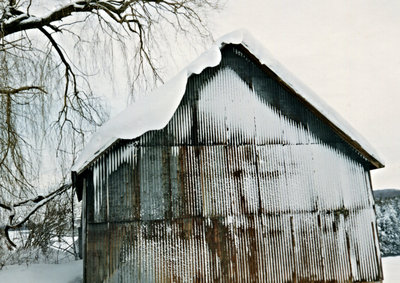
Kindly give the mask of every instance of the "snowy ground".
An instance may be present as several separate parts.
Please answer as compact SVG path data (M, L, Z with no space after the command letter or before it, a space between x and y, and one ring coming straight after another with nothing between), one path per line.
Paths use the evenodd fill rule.
M383 261L383 265L384 279L385 277L384 283L399 283L400 281L400 256L396 256L398 257L386 257L382 259Z
M24 282L39 283L75 283L82 282L82 260L59 264L41 264L21 265L17 265L5 266L0 272L0 282L4 282L11 283L15 282L20 283Z
M33 264L28 266L24 265L19 265L5 266L0 272L0 282L7 282L11 283L16 282L20 283L24 282L39 283L75 283L82 282L82 260L61 264ZM383 283L396 283L400 282L400 256L398 257L389 257L383 258L383 267L385 279Z

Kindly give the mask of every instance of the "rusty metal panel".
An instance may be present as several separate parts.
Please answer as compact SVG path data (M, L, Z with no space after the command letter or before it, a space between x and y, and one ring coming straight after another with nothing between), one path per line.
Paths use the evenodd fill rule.
M101 224L91 225L89 230L88 255L88 282L273 282L309 282L336 281L340 282L355 281L375 281L377 276L371 254L364 255L358 240L340 227L332 228L333 217L319 220L319 214L263 215L241 216L208 219L200 217L161 221L136 221L127 223ZM317 221L325 223L319 227Z
M108 255L110 251L109 246L108 235L109 231L108 229L109 225L105 224L89 224L86 231L87 235L87 240L85 248L85 256L86 254L84 265L85 265L86 273L85 282L105 282L105 280L109 275L109 257Z
M93 187L93 197L92 201L93 219L89 221L96 223L103 223L109 221L118 221L124 219L138 219L140 216L139 208L140 210L139 199L140 193L137 192L138 186L139 173L136 169L138 165L137 154L137 147L131 143L129 144L116 146L103 155L91 166Z
M90 166L90 189L86 190L88 210L86 255L85 260L87 282L322 282L376 281L382 278L370 182L364 160L275 81L267 77L240 53L230 50L219 66L205 70L200 76L193 76L189 81L186 94L172 119L164 129L147 132L136 140L117 143Z

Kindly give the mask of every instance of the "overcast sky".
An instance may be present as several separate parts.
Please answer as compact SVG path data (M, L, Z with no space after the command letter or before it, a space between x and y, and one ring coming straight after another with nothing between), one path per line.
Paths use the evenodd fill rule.
M230 0L226 2L226 7L219 13L210 17L213 34L216 38L237 28L245 28L268 49L284 65L296 76L311 88L370 142L385 162L386 168L372 171L373 183L374 188L400 188L400 1L309 1Z

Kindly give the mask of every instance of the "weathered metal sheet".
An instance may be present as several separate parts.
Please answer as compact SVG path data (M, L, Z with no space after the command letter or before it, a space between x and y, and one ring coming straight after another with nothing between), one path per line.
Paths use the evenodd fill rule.
M172 119L164 129L146 133L135 141L124 141L113 146L88 169L91 186L86 187L87 217L87 240L85 261L87 282L314 282L378 281L382 278L371 189L366 161L353 149L347 145L280 85L258 69L238 51L228 49L219 67L209 69L189 80L186 94Z
M234 216L218 218L206 218L198 217L159 221L136 221L125 223L98 224L90 226L88 237L89 243L87 269L91 271L86 280L90 282L210 282L218 281L227 282L268 282L353 281L374 281L379 276L377 266L376 256L368 252L374 250L372 240L361 241L371 236L372 231L367 229L358 229L358 237L353 232L346 230L346 223L341 221L335 229L334 215L323 215L309 213L305 215L299 214ZM362 211L353 216L353 221L365 220L367 211ZM356 224L368 228L363 221ZM317 225L320 220L322 225Z

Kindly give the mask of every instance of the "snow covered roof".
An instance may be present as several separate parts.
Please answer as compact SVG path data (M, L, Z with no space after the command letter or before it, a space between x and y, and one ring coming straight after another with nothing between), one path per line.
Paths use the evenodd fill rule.
M277 75L281 80L318 113L325 117L329 123L347 142L351 144L377 168L382 168L384 164L375 151L364 138L359 135L353 128L330 107L325 103L310 89L297 79L288 71L258 42L246 30L237 30L222 37L210 48L168 82L129 106L125 110L102 126L93 136L73 166L72 171L79 174L88 164L119 139L134 139L151 130L159 130L166 126L175 112L185 92L188 79L192 74L200 74L205 68L217 66L221 60L221 48L227 44L233 44L242 45L264 65Z

